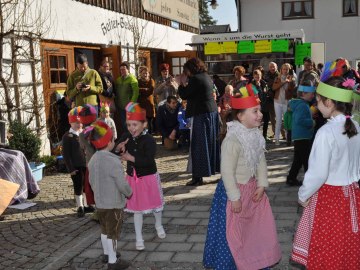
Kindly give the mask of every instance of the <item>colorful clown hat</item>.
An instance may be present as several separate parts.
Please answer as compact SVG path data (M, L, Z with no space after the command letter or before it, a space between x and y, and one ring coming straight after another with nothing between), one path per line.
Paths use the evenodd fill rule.
M89 104L86 104L82 106L82 109L79 114L80 118L80 122L85 125L91 124L92 123L96 120L97 116L97 112L94 106L93 106Z
M327 62L324 66L324 70L322 73L320 80L321 81L317 87L316 92L320 95L333 100L346 103L351 103L353 99L359 100L359 92L357 91L358 85L353 79L344 79L344 82L342 84L343 88L335 87L330 85L326 83L330 78L335 77L341 77L342 73L342 69L347 62L345 59L341 59L333 62Z
M110 112L110 104L107 102L101 102L100 107L100 112Z
M126 119L129 120L145 121L146 119L146 112L143 108L142 109L138 103L131 102L127 104L126 108L125 106L126 114Z
M247 84L246 86L239 89L240 93L240 96L233 96L231 99L231 107L234 109L245 109L254 107L260 104L260 101L257 95L258 94L258 90L256 88L253 84Z
M105 123L99 120L91 124L90 128L92 128L91 133L91 137L90 141L93 146L97 149L102 149L106 147L112 139L113 135L111 128Z
M80 119L79 114L82 109L82 107L80 106L76 107L75 107L69 111L68 115L68 119L69 123L81 122L80 121Z

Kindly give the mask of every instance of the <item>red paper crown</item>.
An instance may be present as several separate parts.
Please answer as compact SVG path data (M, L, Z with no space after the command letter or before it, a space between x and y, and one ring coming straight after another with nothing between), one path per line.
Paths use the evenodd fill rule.
M113 136L112 130L111 129L107 124L102 121L97 121L90 125L94 128L93 129L92 131L94 136L92 136L93 138L96 137L98 138L95 140L91 140L92 145L97 149L101 149L107 146L112 138Z
M131 102L125 107L126 113L126 119L129 120L145 121L146 119L146 112L143 108L142 109L138 103L135 103Z
M247 97L238 98L236 97L231 97L231 108L236 109L245 109L254 107L260 104L259 99L255 96L249 96Z
M81 108L83 107L80 106L76 107L70 110L68 114L68 119L69 123L81 122L80 121L79 112L83 109Z
M80 118L80 122L85 125L93 123L96 119L97 115L97 111L96 111L95 107L89 104L84 104L86 105L83 105L81 110L79 113Z
M256 88L253 84L248 84L244 87L240 88L240 97L234 96L231 97L231 108L236 109L245 109L254 107L260 104L260 101L257 95L258 94L258 90Z

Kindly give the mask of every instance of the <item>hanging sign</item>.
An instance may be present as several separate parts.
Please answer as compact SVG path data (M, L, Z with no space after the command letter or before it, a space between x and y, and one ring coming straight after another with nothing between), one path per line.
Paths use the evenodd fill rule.
M270 53L271 51L271 41L269 40L257 40L255 43L255 53Z
M221 54L223 50L222 47L223 47L222 43L218 42L208 42L210 43L205 43L204 47L204 51L205 55L208 55Z
M296 44L295 47L295 65L303 65L303 59L306 57L311 57L311 43L304 43L302 44Z
M255 50L254 43L253 41L239 41L237 48L238 55L239 54L245 54L254 53Z
M237 42L231 41L229 42L223 42L223 46L222 51L224 53L237 53L237 46L238 46Z
M272 40L271 43L271 51L274 52L288 52L289 50L289 41L287 40L279 39L277 40Z

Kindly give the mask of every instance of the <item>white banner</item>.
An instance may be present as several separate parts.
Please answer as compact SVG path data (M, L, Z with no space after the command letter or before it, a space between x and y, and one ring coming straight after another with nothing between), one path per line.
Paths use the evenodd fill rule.
M142 4L145 11L159 16L191 26L195 28L199 28L199 11L198 0L170 0L172 1L164 0L142 0Z
M235 32L215 34L194 35L192 38L192 43L198 44L210 42L220 42L233 41L256 40L261 40L286 39L299 38L304 39L305 37L304 31L301 29L294 30L269 31L259 32Z

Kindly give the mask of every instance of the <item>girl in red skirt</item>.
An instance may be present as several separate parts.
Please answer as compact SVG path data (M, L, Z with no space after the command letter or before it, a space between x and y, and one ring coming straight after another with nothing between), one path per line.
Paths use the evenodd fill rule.
M127 161L126 178L133 191L133 195L127 200L127 204L125 210L127 212L134 213L134 222L136 238L136 249L141 250L145 249L144 242L142 235L143 214L153 213L155 218L155 227L158 237L162 239L167 236L162 225L162 213L164 202L160 180L155 161L156 143L153 137L147 132L146 125L146 112L136 103L130 102L126 107L126 121L128 132L123 135L120 140L120 147L115 148L120 151L121 159Z
M296 233L293 245L292 259L305 266L310 270L360 270L360 234L359 230L360 212L360 192L358 182L360 178L360 140L358 123L351 119L352 99L354 94L352 89L355 85L354 81L334 76L328 78L324 77L317 88L317 100L318 108L325 118L329 119L327 123L319 129L316 135L309 159L309 166L304 178L303 184L299 190L299 203L305 208Z
M256 270L266 268L275 264L281 259L281 251L277 236L275 223L269 201L264 191L268 185L267 170L265 155L265 141L259 129L262 119L261 109L259 100L251 85L240 89L242 98L232 97L231 102L232 112L234 120L227 123L228 130L221 148L221 173L228 200L226 208L226 238L237 270ZM224 269L219 265L212 265L216 269ZM209 226L208 236L212 234ZM223 250L219 250L220 255Z

